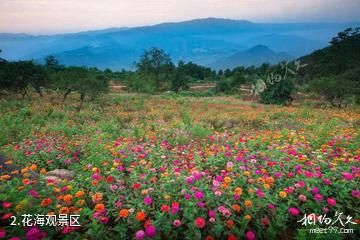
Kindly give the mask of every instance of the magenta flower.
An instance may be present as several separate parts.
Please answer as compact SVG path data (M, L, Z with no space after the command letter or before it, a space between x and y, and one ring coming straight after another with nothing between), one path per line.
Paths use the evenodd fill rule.
M353 196L351 197L360 198L360 191L356 190L352 190L351 195Z
M296 208L294 207L290 207L288 210L288 211L291 215L295 216L299 215L300 211Z
M146 205L150 205L152 202L152 198L150 197L145 197L144 200L144 204Z
M354 176L350 173L346 172L342 172L342 176L347 180L349 181L353 180Z
M255 233L251 231L247 231L246 234L246 239L249 240L255 240L256 238Z
M205 196L204 195L201 191L197 191L194 195L195 198L197 199L201 199Z
M336 204L336 200L333 198L329 198L331 197L327 198L327 203L331 206L335 206Z
M154 237L156 234L156 229L153 225L149 225L145 228L145 232L146 236L150 237Z
M314 199L317 201L322 201L323 200L323 196L322 195L317 193L317 194L314 195Z

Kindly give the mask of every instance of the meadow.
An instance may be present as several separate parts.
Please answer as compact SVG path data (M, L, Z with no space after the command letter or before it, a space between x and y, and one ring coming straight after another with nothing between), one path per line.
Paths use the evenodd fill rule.
M360 212L359 207L360 191L359 187L360 169L360 109L353 108L340 109L306 103L285 106L265 105L248 102L234 96L194 97L165 93L158 95L111 93L94 101L82 103L81 110L77 95L71 95L63 102L56 94L49 94L42 98L34 97L21 100L10 97L0 100L0 151L6 158L0 164L0 214L1 218L0 237L8 239L115 239L270 239L356 239L359 235ZM34 226L10 225L15 216L19 223L23 214L38 215L80 214L80 226ZM354 229L353 233L310 234L308 229L315 227L298 222L307 214L314 214L317 222L325 215L333 220L336 212L343 213L344 227L337 223L333 226ZM47 173L55 169L71 170L75 176L71 179L48 178ZM325 223L316 222L318 227L328 227ZM352 221L347 222L347 215Z

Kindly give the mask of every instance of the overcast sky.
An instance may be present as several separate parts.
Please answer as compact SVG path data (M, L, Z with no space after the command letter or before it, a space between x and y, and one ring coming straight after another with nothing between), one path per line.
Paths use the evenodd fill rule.
M47 33L55 33L72 32L113 27L150 25L163 22L188 20L197 18L216 17L248 20L258 22L310 22L319 21L323 22L352 21L360 21L360 0L0 0L0 32L22 32L42 34Z

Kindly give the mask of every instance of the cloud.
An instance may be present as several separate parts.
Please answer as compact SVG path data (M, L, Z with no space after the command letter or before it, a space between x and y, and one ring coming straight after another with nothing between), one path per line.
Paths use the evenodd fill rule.
M44 33L76 31L121 26L131 26L146 25L170 21L177 21L208 17L219 17L250 20L255 21L295 21L299 22L320 21L347 21L360 20L360 1L356 0L243 0L128 0L61 0L57 1L49 0L0 0L0 32L29 32Z

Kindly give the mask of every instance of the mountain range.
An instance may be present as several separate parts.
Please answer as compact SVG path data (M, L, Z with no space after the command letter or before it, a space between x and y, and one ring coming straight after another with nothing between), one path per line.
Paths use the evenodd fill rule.
M113 28L68 34L40 35L0 33L0 49L2 49L1 57L10 60L18 60L33 59L41 63L46 55L54 55L62 64L92 67L97 67L101 69L109 68L115 70L134 68L134 62L138 60L143 51L152 47L159 47L168 52L175 63L180 60L189 61L216 69L232 68L241 65L247 66L254 65L259 65L265 62L271 63L296 58L310 53L316 50L327 46L330 39L345 28L360 25L356 23L256 23L243 20L238 20L210 18L173 23L164 23L151 26L128 28Z

